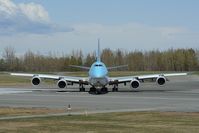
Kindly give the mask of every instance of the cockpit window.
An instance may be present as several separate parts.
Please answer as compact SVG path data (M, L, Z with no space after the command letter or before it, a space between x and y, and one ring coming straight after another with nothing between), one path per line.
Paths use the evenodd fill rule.
M96 67L102 67L104 65L100 64L95 64Z

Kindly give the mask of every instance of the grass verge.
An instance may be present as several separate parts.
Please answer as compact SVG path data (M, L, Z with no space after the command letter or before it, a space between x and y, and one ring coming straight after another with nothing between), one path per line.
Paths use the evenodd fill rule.
M46 114L59 113L63 113L66 111L63 109L57 109L41 108L34 107L32 108L24 108L20 107L16 108L6 107L0 107L0 117L14 116L29 115L39 115Z
M14 119L10 120L0 120L0 132L7 132L12 133L16 132L25 133L27 132L32 133L36 132L55 133L53 132L60 133L70 132L79 133L104 133L106 132L113 133L117 132L124 133L138 132L143 133L169 133L173 132L180 133L199 133L199 113L188 113L166 112L127 112L125 113L115 113L93 114L88 114L87 116L83 115L61 116L56 117L54 116L50 117L38 118Z

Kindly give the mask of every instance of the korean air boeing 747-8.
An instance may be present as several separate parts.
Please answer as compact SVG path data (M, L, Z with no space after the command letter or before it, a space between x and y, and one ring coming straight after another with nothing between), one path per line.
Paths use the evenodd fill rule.
M133 89L137 90L140 85L140 83L147 79L152 79L158 83L156 84L163 85L164 85L168 79L167 78L167 77L172 76L178 76L187 75L187 73L181 73L161 74L146 75L134 76L113 77L108 77L108 70L109 70L122 67L127 67L126 65L120 66L110 67L106 67L106 65L101 61L100 50L100 43L98 39L98 45L97 60L90 67L76 66L72 65L72 67L75 67L85 69L89 71L88 74L90 76L86 77L66 76L53 75L43 74L37 74L17 73L11 73L11 75L15 76L19 76L32 77L31 83L35 86L39 85L41 83L41 79L48 79L57 80L57 84L59 88L66 88L67 86L68 85L79 84L79 91L83 92L85 90L84 86L86 85L90 85L91 87L89 92L91 92L97 94L107 93L108 92L107 85L111 85L113 86L112 91L118 91L118 84L122 84L130 83L130 87Z

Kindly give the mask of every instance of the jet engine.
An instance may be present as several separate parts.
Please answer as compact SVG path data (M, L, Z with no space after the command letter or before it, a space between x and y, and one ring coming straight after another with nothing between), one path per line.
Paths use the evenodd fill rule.
M160 76L156 79L156 83L159 85L164 85L166 82L166 78L164 76Z
M131 88L138 88L140 86L140 82L136 79L134 79L130 82Z
M67 86L67 82L64 80L62 79L58 81L57 84L59 88L65 88Z
M34 76L31 81L32 85L36 86L40 84L41 82L41 81L40 77L36 76Z

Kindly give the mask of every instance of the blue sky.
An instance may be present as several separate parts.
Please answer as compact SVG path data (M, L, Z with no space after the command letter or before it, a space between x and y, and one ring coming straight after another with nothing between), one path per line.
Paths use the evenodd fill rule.
M50 15L53 20L59 23L74 23L89 22L108 24L118 24L133 22L139 22L145 24L153 25L158 26L185 26L192 29L199 28L199 19L198 15L199 11L199 0L50 0L14 0L18 3L24 2L28 3L29 2L33 2L41 4L46 8Z
M195 0L7 0L20 8L20 14L27 14L22 19L19 14L16 18L21 21L13 22L13 19L6 21L0 19L4 24L17 23L12 30L3 27L3 33L0 33L0 40L3 44L0 48L2 48L8 45L14 46L17 50L17 52L22 53L29 49L43 53L47 53L48 51L63 52L69 53L74 49L79 48L86 52L89 52L96 48L97 38L100 37L102 41L102 47L109 47L114 49L121 48L125 50L133 50L138 49L142 50L155 49L181 48L187 48L191 47L195 48L199 48L199 19L198 15L199 11L199 1ZM27 24L27 26L21 26L21 22ZM28 10L32 8L36 10ZM39 12L36 11L40 8ZM7 1L5 0L0 0L1 1ZM0 5L0 7L5 5Z

